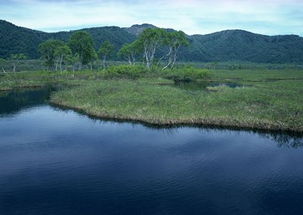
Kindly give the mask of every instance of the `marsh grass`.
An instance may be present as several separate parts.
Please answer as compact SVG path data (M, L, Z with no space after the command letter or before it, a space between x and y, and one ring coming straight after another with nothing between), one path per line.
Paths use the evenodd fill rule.
M176 124L201 124L208 125L229 126L241 128L255 128L273 130L285 130L303 132L303 112L302 108L303 102L303 98L299 96L303 89L302 82L298 81L257 82L249 87L245 87L233 88L226 86L221 87L217 90L212 91L198 90L186 90L169 85L156 85L154 80L150 81L110 80L111 81L93 82L85 86L78 87L68 90L55 93L51 98L51 102L67 107L71 107L97 117L137 120L153 124L173 125Z
M145 71L130 77L128 69L124 66L109 72L118 74L107 76L108 71L100 71L54 72L23 72L4 74L0 75L0 90L7 90L23 87L36 87L57 84L67 86L63 90L54 92L51 97L51 103L75 109L97 117L134 120L155 124L169 125L186 124L229 126L237 128L253 128L275 130L285 130L303 132L303 70L293 69L270 70L266 69L246 70L211 70L208 77L195 78L198 86L201 80L205 86L205 81L211 83L234 83L245 87L229 87L228 84L216 86L196 87L177 86L172 79L167 79L165 72Z

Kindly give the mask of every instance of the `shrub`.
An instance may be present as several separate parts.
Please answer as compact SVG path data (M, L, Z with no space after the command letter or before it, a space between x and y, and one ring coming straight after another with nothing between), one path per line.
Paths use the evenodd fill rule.
M147 72L146 68L144 66L136 65L120 65L116 66L112 66L106 69L105 73L105 77L110 78L124 78L135 79L143 76L143 74Z
M210 71L206 69L202 69L193 67L180 67L182 68L178 68L171 70L167 70L165 76L167 78L175 81L176 82L188 82L195 81L199 79L206 79L210 77Z

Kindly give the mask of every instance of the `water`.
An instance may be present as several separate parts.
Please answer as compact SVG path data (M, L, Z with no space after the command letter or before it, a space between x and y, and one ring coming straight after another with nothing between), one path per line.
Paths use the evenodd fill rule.
M289 136L285 134L275 134L200 128L179 128L163 129L151 128L138 124L112 122L91 119L75 112L52 107L46 103L49 91L45 89L20 93L0 93L0 215L52 215L151 214L267 214L301 214L303 210L303 157L302 138Z

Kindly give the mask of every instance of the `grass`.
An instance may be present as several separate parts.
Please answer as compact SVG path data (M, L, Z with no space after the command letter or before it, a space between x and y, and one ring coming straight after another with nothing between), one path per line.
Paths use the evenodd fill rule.
M211 77L207 76L210 82L238 84L242 87L230 87L226 85L212 86L197 88L177 87L172 80L165 79L167 74L158 73L138 72L130 78L125 77L122 72L125 67L112 70L119 75L108 77L109 71L94 72L90 71L54 73L46 72L19 73L12 77L0 77L0 89L12 88L16 86L29 86L51 84L59 84L73 86L53 93L51 97L51 103L78 110L97 117L139 121L154 124L168 125L187 124L226 126L230 127L303 132L303 96L303 71L299 69L287 69L271 70L267 69L225 70L211 70ZM199 86L199 79L195 84Z

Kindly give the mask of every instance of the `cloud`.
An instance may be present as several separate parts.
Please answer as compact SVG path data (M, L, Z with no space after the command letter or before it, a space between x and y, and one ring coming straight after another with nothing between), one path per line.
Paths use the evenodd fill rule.
M46 0L12 0L4 1L0 0L0 17L19 25L41 30L49 31L68 30L93 26L104 26L113 25L126 27L133 24L150 23L162 27L167 27L182 30L189 34L206 33L228 29L242 29L259 33L270 34L299 34L303 35L303 24L302 20L303 8L303 2L298 0L269 0L265 2L264 0L174 0L155 0L151 1L135 0Z

